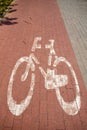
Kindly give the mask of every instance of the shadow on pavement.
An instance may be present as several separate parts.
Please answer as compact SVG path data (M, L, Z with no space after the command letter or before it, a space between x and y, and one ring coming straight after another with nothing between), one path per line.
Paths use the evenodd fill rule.
M13 6L17 6L19 4L11 4L10 7Z
M10 18L6 17L0 20L0 26L5 25L13 25L19 23L15 21L18 19L16 18Z
M0 20L0 26L5 25L13 25L18 23L17 20L19 18L9 17L11 16L7 17L3 16L5 17L1 17ZM16 12L17 10L18 9L13 9L16 5L17 7L17 4L14 4L10 5L7 11L5 12L9 14L10 13Z
M13 9L12 11L12 7L11 9L10 7L8 13L11 13L17 11L17 9Z

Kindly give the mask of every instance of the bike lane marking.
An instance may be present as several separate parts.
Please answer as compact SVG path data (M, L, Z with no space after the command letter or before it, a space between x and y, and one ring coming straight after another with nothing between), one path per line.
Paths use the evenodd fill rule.
M47 46L46 47L50 49L49 55L48 58L48 64L50 67L53 59L53 56L51 55L55 55L55 59L52 67L56 67L60 62L64 62L69 68L74 79L75 83L74 82L76 91L76 97L73 101L69 103L64 101L63 97L61 96L60 89L58 88L62 87L66 87L64 86L68 85L68 76L66 75L58 75L56 74L54 69L47 68L46 73L42 67L39 67L44 79L45 83L44 85L47 90L53 89L57 90L56 91L57 98L62 108L67 114L72 115L76 115L79 111L81 106L80 95L80 90L77 78L72 66L64 57L58 57L56 54L55 50L53 46L54 46L54 40L48 40L52 42ZM14 100L12 95L13 81L14 81L17 70L22 63L25 62L27 63L26 68L24 73L21 77L21 81L26 81L28 75L31 68L32 73L35 71L35 64L36 63L39 64L39 62L36 57L35 57L33 53L28 57L23 57L18 60L15 65L11 75L8 87L7 97L7 101L9 109L12 113L13 114L17 116L21 115L26 109L29 105L32 98L35 84L35 74L31 74L33 75L31 77L30 89L27 96L24 100L22 100L20 104L17 104L15 100ZM36 37L35 39L34 37L34 42L32 47L32 49L34 53L36 48L37 48L41 49L41 45L37 43L40 39L41 41L41 37ZM34 60L36 62L34 64ZM50 60L50 64L49 62Z
M70 62L74 68L78 79L79 85L80 83L81 94L81 108L83 107L82 105L84 101L82 99L84 96L85 90L83 81L81 77L80 70L79 72L78 66L76 62L75 55L74 57L73 51L71 47L69 39L65 29L64 24L61 18L61 16L58 9L55 1L51 0L50 2L48 1L43 1L40 4L39 0L37 3L32 1L31 4L34 8L33 9L30 5L30 12L31 16L33 19L32 32L30 35L31 38L30 38L32 42L30 43L32 47L33 40L36 35L41 36L43 39L43 44L47 43L49 38L50 39L55 39L56 45L55 44L56 51L58 56L62 56L67 58ZM20 55L26 55L27 57L26 51L24 52L22 52L23 48L21 49L19 48L19 54L18 55L15 53L15 56L13 54L13 60L14 58L14 57L18 57L16 59L19 59L20 57ZM45 51L40 54L39 53L39 57L40 55L44 58L41 59L42 62L46 60ZM16 53L16 51L18 46L18 40L16 45L17 45L14 49ZM51 112L53 113L53 110L55 110L55 108L53 108L52 111L48 112L49 113L51 114ZM43 62L43 66L47 67L48 66L44 63ZM12 40L11 39L11 43L7 43L8 47L12 42ZM51 126L52 122L50 121L48 121ZM42 80L41 82L43 85L44 88L44 84ZM7 48L7 52L9 52L9 48ZM38 15L35 16L35 11ZM13 65L13 67L16 62L16 60L15 61ZM27 32L29 33L30 32L26 29ZM4 53L1 50L2 54ZM54 10L52 11L48 11L50 10ZM27 44L27 48L29 47ZM11 74L10 72L9 76L10 78L10 74ZM49 105L49 106L53 106L51 105L53 104ZM32 27L27 26L30 28ZM12 67L11 67L12 69L14 68ZM12 72L12 71L13 70L9 71ZM22 34L19 36L20 37ZM24 35L23 38L25 37ZM9 39L8 42L10 41ZM30 52L30 47L29 50ZM50 96L49 99L50 101ZM48 9L49 6L49 10ZM4 48L3 50L5 50ZM63 69L62 67L61 69ZM55 99L55 97L53 98ZM55 102L57 101L53 101ZM49 108L50 111L50 107ZM47 15L44 15L45 14ZM28 37L29 39L29 36ZM12 62L11 63L12 65ZM32 100L31 101L32 103ZM42 122L41 123L42 125Z

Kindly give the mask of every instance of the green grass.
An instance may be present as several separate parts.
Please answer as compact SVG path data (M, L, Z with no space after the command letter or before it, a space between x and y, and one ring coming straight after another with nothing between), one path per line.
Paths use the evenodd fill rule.
M5 13L5 11L6 11L13 0L0 0L0 17L4 17Z

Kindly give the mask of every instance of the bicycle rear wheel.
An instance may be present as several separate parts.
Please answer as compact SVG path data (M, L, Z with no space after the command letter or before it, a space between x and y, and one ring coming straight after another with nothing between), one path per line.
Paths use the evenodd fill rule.
M25 62L27 63L27 66L24 74L22 75L21 80L21 81L25 81L28 75L30 68L32 71L31 61L34 67L34 64L30 57L23 57L19 59L18 60L15 65L12 71L9 82L7 94L7 101L8 107L10 111L13 115L18 116L22 114L29 105L33 95L33 93L35 82L35 77L34 73L32 73L31 78L30 89L29 90L26 98L19 103L21 104L17 104L15 100L13 99L12 94L13 84L16 73L17 70L22 63Z

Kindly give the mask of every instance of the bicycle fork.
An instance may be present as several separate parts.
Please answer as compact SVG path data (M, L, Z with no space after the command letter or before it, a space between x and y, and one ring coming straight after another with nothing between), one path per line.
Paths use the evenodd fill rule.
M51 69L47 68L47 72L44 71L42 67L39 67L39 69L45 80L45 88L48 89L55 89L61 87L62 87L68 84L68 76L66 75L57 75L57 70L55 69ZM54 49L54 40L53 39L48 41L50 41L50 44L46 44L45 47L46 49L50 49L49 55L48 58L48 65L51 66L52 64L53 57L54 57L56 62L56 58L58 61L58 56L57 58L56 53ZM54 61L53 67L56 67L56 65Z

